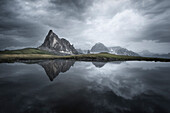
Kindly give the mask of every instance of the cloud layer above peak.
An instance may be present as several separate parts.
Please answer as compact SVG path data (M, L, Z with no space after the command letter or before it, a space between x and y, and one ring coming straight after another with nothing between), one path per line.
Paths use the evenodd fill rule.
M143 1L135 0L80 0L40 0L36 1L32 0L13 0L9 1L5 0L0 0L0 21L1 19L0 28L0 49L11 48L29 47L28 46L34 47L39 46L43 41L46 35L50 29L54 29L52 30L61 37L68 39L77 48L88 49L92 46L97 42L101 42L108 46L120 46L125 47L134 51L140 51L145 49L149 50L153 52L166 53L170 52L170 22L170 0L141 0Z

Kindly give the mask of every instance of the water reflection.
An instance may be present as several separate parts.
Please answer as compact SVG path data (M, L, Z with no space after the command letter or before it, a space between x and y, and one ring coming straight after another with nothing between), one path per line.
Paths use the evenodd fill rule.
M142 113L169 113L170 111L169 104L170 106L170 63L150 62L119 62L97 63L97 67L90 62L77 62L66 60L61 61L57 60L53 60L49 61L45 61L32 64L24 64L20 63L10 64L0 64L0 101L0 112L9 113L13 112L20 113L28 113L32 112L39 113L45 112L58 113L109 113ZM47 75L49 76L50 80L48 79Z
M93 65L99 68L103 67L107 62L92 62Z
M51 61L46 61L38 63L40 65L43 67L50 80L53 81L53 79L59 75L59 73L63 72L63 73L69 70L71 66L73 66L75 62L76 61L70 60L49 60Z
M106 63L107 63L109 62L93 62L92 63L95 67L100 68L104 67ZM115 62L110 62L109 63L114 64L120 64L124 62L125 61L113 61Z
M52 82L61 72L64 73L66 72L74 65L75 61L73 60L46 60L48 61L35 62L31 62L33 65L33 63L37 64L36 63L42 66L44 69L47 75ZM98 68L102 68L107 62L92 62L93 65ZM121 61L117 61L113 62L110 63L114 64L119 64L123 62Z

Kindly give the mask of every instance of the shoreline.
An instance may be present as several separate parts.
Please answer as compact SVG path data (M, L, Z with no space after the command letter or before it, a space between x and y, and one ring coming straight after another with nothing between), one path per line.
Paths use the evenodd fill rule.
M75 55L61 56L45 54L0 54L0 63L11 63L20 61L25 60L25 61L28 60L53 60L58 59L67 60L71 59L69 60L82 61L93 61L102 62L119 61L147 61L164 62L170 62L170 59L158 58L145 57L135 56L131 56L117 55L105 53L100 53L98 54L87 54Z

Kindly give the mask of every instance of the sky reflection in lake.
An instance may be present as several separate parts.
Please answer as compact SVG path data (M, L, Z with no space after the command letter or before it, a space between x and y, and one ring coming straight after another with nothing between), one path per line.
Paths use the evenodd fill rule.
M79 62L63 60L53 60L51 61L44 61L38 62L31 64L17 63L11 64L0 64L0 112L6 112L4 113L13 112L21 113L34 112L38 113L47 112L54 112L61 113L65 112L84 113L89 113L118 112L142 112L151 113L149 112L158 113L166 113L170 112L170 63L150 62L140 62L136 61L120 62L119 61L107 63L101 62Z

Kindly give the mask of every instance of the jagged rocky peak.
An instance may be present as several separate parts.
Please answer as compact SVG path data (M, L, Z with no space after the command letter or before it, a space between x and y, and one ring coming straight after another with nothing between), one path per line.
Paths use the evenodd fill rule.
M71 54L76 54L78 53L76 49L75 49L73 45L71 45L69 41L63 38L60 39L52 30L50 30L46 37L44 43L38 48L41 49L56 53Z
M100 43L96 43L91 49L91 52L109 52L109 50L104 44L99 42Z

